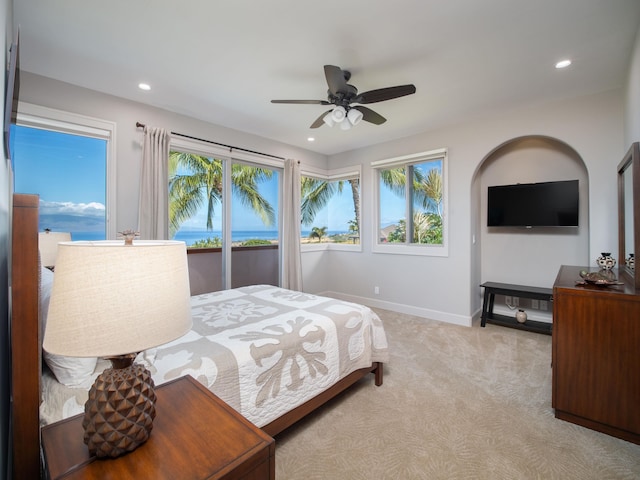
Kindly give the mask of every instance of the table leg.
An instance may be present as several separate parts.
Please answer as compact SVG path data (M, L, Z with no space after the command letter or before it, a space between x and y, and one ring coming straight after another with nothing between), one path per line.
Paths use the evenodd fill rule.
M485 287L483 302L483 307L481 319L481 327L485 327L488 311L488 306L489 299L490 295L493 301L493 296L489 294L489 289Z

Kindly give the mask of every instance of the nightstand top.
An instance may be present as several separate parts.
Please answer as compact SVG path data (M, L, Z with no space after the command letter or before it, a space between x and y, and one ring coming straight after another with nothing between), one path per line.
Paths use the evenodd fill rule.
M71 469L71 473L65 475L64 479L141 479L145 478L162 479L202 479L224 478L230 474L235 478L241 478L259 468L267 474L255 478L273 478L275 470L275 445L273 439L256 427L190 376L185 376L157 387L156 416L149 440L134 451L115 459L100 459L91 461L87 448L83 441L82 414L44 427L42 431L42 442L49 475L51 479L56 479Z

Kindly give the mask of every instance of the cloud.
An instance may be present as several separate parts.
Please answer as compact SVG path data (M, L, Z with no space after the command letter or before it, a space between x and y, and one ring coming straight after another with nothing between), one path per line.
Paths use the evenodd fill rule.
M83 203L61 202L54 202L46 201L41 199L39 206L41 215L66 215L88 217L94 217L105 218L105 206L98 202Z

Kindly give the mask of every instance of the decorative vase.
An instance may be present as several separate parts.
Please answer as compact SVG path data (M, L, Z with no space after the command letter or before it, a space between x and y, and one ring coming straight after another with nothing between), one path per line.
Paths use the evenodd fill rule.
M632 270L635 270L635 261L634 254L632 253L630 253L628 258L627 258L625 262L628 268Z
M596 262L599 267L604 270L610 270L615 267L616 262L614 258L612 257L610 252L602 252L600 257L596 258Z
M518 309L518 310L515 315L517 322L523 324L521 323L525 323L527 319L527 313L522 309Z

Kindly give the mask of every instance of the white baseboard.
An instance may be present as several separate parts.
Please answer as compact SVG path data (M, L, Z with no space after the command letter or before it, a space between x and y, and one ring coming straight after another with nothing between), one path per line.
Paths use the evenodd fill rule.
M372 298L349 295L337 292L329 291L318 294L325 296L355 303L359 303L371 307L384 309L399 313L411 315L452 324L471 327L472 323L472 317L454 314L402 304L378 300Z

